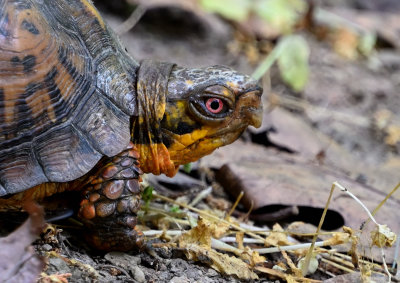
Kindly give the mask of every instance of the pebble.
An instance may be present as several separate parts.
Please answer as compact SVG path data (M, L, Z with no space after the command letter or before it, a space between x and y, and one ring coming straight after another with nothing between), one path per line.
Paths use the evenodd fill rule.
M170 283L189 283L190 281L186 276L182 276L178 277L177 276L173 277L170 281Z
M44 244L42 247L43 250L46 251L51 251L52 250L52 246L48 244Z
M146 282L146 278L144 273L141 268L140 268L137 266L132 266L130 269L130 270L133 274L134 279L139 283Z

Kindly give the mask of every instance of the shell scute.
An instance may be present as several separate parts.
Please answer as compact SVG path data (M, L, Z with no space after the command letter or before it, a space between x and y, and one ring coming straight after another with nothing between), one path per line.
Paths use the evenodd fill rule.
M113 156L123 150L129 142L129 115L136 114L135 71L138 64L132 59L126 53L90 2L86 0L1 0L0 5L0 196L18 192L44 182L63 182L75 179L88 172L103 155Z

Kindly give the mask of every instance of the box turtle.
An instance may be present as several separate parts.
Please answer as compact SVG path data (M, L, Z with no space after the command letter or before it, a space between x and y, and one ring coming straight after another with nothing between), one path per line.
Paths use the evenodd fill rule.
M180 165L194 161L220 147L236 140L248 125L260 126L262 113L261 98L262 91L256 81L227 67L219 66L191 69L172 64L146 60L139 63L130 56L89 0L0 0L0 211L20 210L26 200L42 201L54 194L73 194L77 207L77 215L86 226L85 235L88 241L99 250L127 250L143 243L142 234L136 227L136 214L140 207L140 176L143 172L173 176Z

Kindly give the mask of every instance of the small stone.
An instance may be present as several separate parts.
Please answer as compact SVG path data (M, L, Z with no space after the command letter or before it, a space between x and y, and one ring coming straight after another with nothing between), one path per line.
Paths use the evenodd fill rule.
M219 275L217 271L215 269L211 268L209 268L206 274L206 275L210 277L214 277Z
M46 251L51 251L52 250L52 246L48 244L44 244L42 247L43 250Z
M70 273L71 271L70 267L68 265L65 261L60 258L54 257L50 257L48 260L49 263L48 263L52 268L50 269L55 271L53 272L58 272L62 274L65 273Z
M130 269L132 273L135 280L139 282L146 282L146 278L144 273L141 268L140 268L137 266L132 266Z
M127 269L127 267L130 267L138 265L141 261L139 257L129 255L125 253L121 252L112 252L108 253L103 257L113 264L122 268Z
M173 277L170 282L173 283L189 283L190 281L187 277L183 275L183 276L178 277L178 276Z

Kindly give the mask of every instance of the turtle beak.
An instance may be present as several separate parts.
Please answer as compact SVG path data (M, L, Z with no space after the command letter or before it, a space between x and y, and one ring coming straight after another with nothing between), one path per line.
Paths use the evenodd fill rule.
M261 98L263 91L261 87L258 86L252 89L245 93L240 96L241 110L242 116L246 122L250 125L255 126L253 127L258 128L261 126L263 114L263 109L262 105Z

